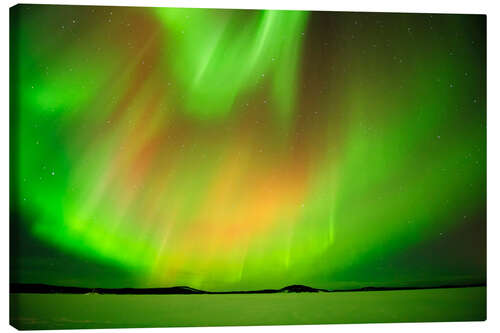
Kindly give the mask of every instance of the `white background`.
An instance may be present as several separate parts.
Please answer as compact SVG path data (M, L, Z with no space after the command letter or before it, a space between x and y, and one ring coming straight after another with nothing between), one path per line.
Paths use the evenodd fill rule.
M267 332L299 332L306 330L317 332L366 332L364 331L389 333L396 332L455 332L498 331L500 327L500 320L497 315L499 307L499 272L497 256L499 252L499 198L498 179L499 163L498 150L500 132L499 123L499 48L500 2L483 0L464 1L456 0L346 0L342 1L301 0L174 0L170 1L136 0L117 0L77 1L57 0L51 4L74 4L97 5L193 7L219 8L284 9L346 11L406 12L441 13L462 13L487 14L488 100L487 126L488 134L488 223L487 227L488 241L488 318L486 322L445 323L389 324L326 325L239 327L137 329L136 333L165 331L174 332L199 332L203 333L224 332L252 332L256 330ZM8 305L9 271L8 259L9 185L9 97L8 93L9 85L9 7L18 3L14 1L5 1L1 12L0 75L1 88L0 111L0 196L1 228L0 233L1 273L0 294L0 328L10 332L16 330L8 325L9 303ZM43 1L29 0L24 3L51 3ZM104 331L110 333L127 331L117 329Z

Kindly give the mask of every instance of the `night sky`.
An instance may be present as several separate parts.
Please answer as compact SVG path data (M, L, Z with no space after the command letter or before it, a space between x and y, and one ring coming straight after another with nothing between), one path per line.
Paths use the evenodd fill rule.
M277 288L296 283L327 289L372 286L432 286L486 282L486 16L474 15L364 13L19 5L11 9L11 211L11 282L97 287L163 287L183 285L209 290L240 290Z

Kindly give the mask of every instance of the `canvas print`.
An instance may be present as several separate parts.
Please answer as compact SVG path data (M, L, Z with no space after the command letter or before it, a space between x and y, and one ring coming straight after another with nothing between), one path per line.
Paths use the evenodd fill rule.
M486 15L173 8L37 5L16 5L10 9L10 324L19 329L122 328L145 327L472 321L486 320Z

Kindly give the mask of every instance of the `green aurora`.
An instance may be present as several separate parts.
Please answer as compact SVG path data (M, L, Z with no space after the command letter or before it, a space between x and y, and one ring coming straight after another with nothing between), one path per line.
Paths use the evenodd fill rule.
M11 282L100 287L157 287L183 285L209 290L251 290L301 284L327 289L372 286L432 286L486 282L486 18L480 15L456 15L232 10L32 5L19 5L11 9Z

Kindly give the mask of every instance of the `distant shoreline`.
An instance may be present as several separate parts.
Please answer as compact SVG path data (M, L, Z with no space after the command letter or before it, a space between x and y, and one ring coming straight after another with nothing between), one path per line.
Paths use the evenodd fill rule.
M10 294L30 293L41 294L99 294L104 295L108 294L113 295L165 295L188 294L260 294L283 293L310 293L323 292L327 293L342 292L352 292L410 290L435 289L465 288L474 287L486 287L486 283L462 285L445 285L439 286L409 287L376 287L370 286L352 289L335 289L331 290L314 288L302 285L292 285L279 289L271 289L244 291L206 291L184 286L179 286L163 288L93 288L49 285L45 284L33 284L11 283L10 288Z

